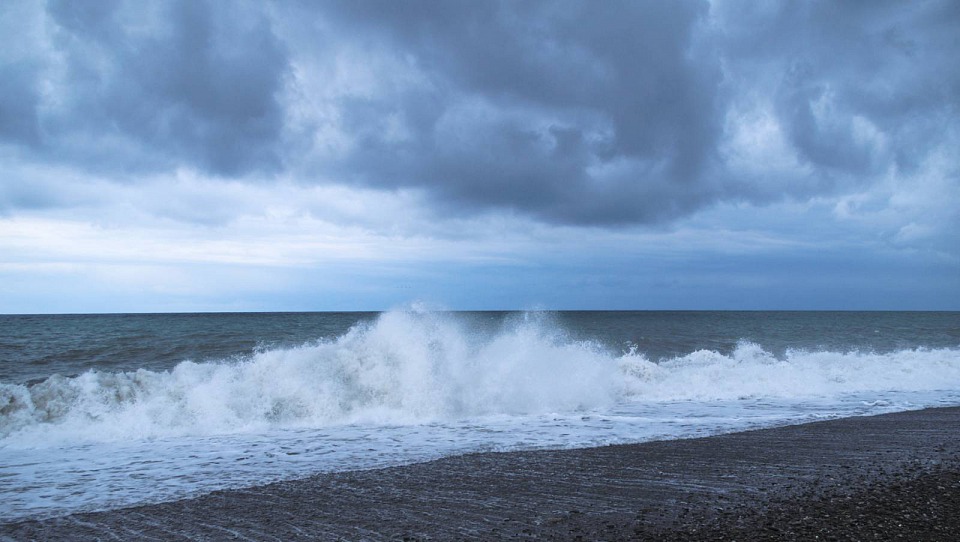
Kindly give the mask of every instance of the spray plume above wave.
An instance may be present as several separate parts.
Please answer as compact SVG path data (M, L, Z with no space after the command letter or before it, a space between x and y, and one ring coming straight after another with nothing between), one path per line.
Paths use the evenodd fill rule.
M522 314L491 330L478 329L452 314L417 311L386 312L372 322L358 324L341 336L296 347L261 351L246 359L199 363L184 361L169 371L87 372L74 377L54 376L34 385L0 384L0 445L224 434L276 428L321 427L354 423L404 424L498 415L522 415L595 410L626 401L734 400L747 397L835 396L843 393L951 389L960 388L960 352L956 349L909 349L879 354L791 350L779 359L755 344L743 342L729 356L706 349L654 363L639 352L613 353L596 342L573 340L545 314Z

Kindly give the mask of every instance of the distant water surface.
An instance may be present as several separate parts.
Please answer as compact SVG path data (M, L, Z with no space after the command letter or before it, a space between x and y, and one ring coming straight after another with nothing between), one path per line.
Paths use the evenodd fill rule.
M243 487L320 472L401 464L470 451L576 447L694 436L828 418L960 404L960 312L431 312L412 310L381 313L316 313L0 316L0 521L169 500L226 487Z
M45 378L53 374L74 375L93 369L102 371L167 370L186 360L198 362L248 358L258 351L297 346L313 341L339 337L357 324L375 321L378 312L317 312L313 313L223 313L63 315L0 315L0 381L21 383ZM815 312L709 311L568 311L539 313L552 320L573 338L598 341L613 352L626 352L632 344L652 360L668 359L704 349L728 355L743 341L752 342L780 357L789 349L883 352L914 348L948 348L960 345L960 312ZM506 312L458 312L451 315L483 330L495 330L507 320L529 313Z

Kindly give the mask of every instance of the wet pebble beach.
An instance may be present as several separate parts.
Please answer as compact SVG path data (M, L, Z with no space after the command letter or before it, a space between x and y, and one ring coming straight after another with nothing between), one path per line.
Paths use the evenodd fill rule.
M954 540L960 529L960 408L936 408L876 416L849 418L702 438L572 450L472 454L395 468L328 474L247 489L224 491L173 502L0 525L0 538L14 540L713 540Z

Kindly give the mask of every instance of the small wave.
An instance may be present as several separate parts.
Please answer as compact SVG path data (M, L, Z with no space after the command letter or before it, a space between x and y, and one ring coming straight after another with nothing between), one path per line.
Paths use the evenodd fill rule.
M531 314L509 321L493 333L481 333L449 314L411 311L383 313L376 321L358 325L339 338L298 347L262 351L245 360L200 363L182 362L170 371L88 372L72 378L54 376L34 385L0 384L0 444L47 445L60 441L103 441L258 431L278 427L320 427L355 423L402 424L495 415L520 415L600 409L620 401L702 401L762 397L826 396L872 390L916 391L960 388L960 350L907 350L883 354L790 351L780 360L757 345L743 341L730 356L704 350L653 364L640 353L612 354L596 343L572 340L545 315Z
M752 342L740 342L732 354L724 355L714 351L703 350L657 363L652 363L634 352L620 359L620 366L625 373L634 377L625 382L628 395L656 401L697 400L729 400L764 397L776 398L829 397L862 392L960 390L960 349L911 349L885 353L787 350L785 356L778 358Z

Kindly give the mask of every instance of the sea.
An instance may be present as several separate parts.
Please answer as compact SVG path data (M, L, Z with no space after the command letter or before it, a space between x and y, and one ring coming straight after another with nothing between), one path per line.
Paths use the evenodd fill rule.
M449 312L415 307L379 313L250 313L62 315L0 315L0 523L181 499L221 489L249 487L321 473L396 466L474 452L575 448L696 437L818 420L960 404L960 312Z

